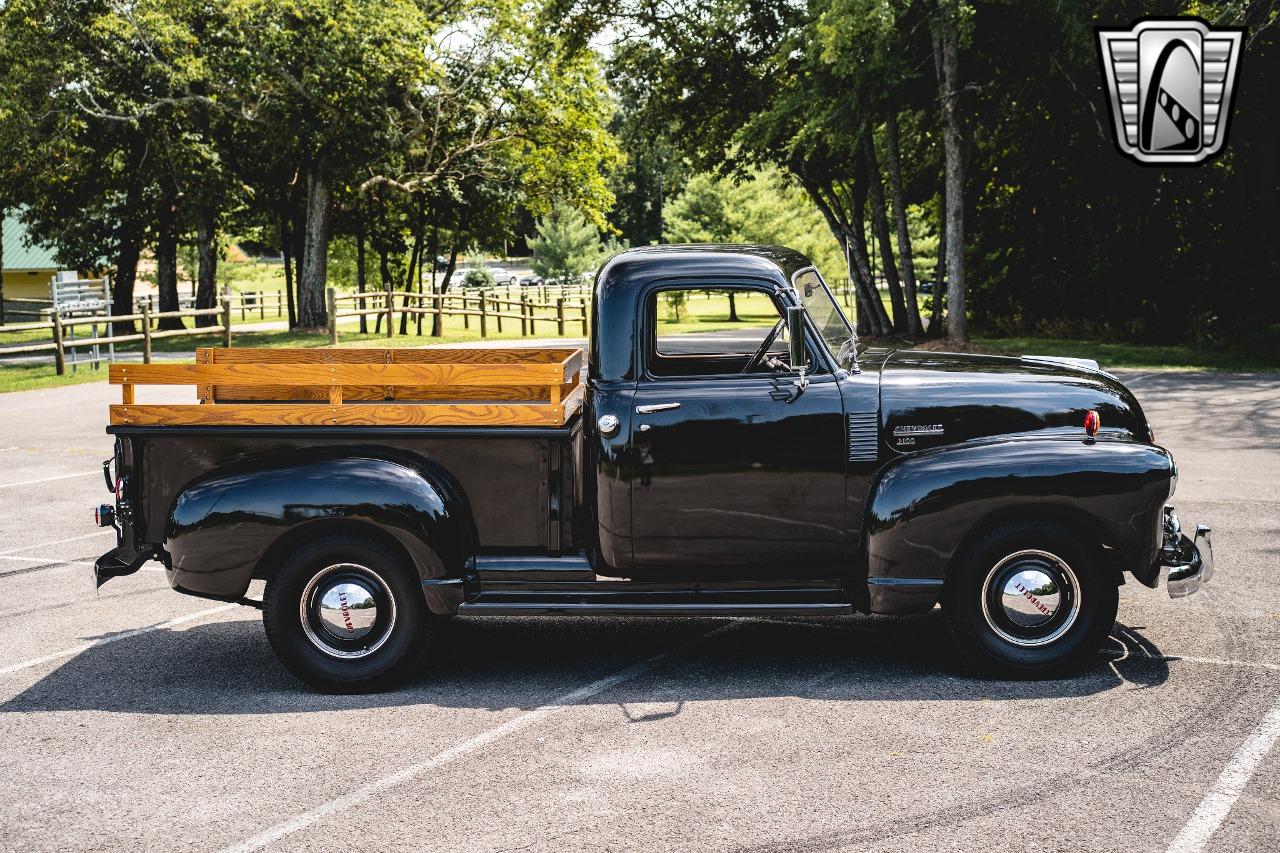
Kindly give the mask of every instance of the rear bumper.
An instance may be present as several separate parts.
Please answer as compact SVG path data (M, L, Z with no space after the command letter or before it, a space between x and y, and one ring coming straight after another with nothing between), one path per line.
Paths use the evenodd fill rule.
M1214 558L1210 526L1197 524L1194 537L1190 538L1181 531L1180 523L1171 506L1165 510L1164 541L1159 557L1161 572L1165 574L1168 593L1171 598L1181 598L1194 594L1205 583L1211 580L1214 574Z

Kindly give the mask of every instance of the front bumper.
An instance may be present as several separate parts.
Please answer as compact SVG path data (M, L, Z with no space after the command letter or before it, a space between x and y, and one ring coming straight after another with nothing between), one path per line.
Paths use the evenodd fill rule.
M1168 573L1166 581L1168 593L1171 598L1182 598L1197 592L1203 583L1207 583L1214 576L1214 559L1210 526L1197 524L1194 537L1190 538L1181 531L1181 525L1171 506L1165 509L1164 542L1160 554L1161 571Z

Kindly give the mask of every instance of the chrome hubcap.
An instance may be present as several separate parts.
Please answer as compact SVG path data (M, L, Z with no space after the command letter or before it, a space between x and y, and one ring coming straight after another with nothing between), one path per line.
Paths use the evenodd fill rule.
M1078 582L1072 569L1065 561L1050 552L1028 549L1011 554L999 561L987 575L982 592L983 615L994 632L1007 642L1024 647L1038 647L1054 642L1068 632L1078 617L1080 605Z
M348 659L361 658L376 652L392 634L396 620L395 602L389 587L380 575L367 567L351 563L330 565L321 570L309 581L300 599L300 617L305 636L318 650L332 657Z
M372 591L359 582L341 582L330 587L319 595L318 614L320 623L329 636L338 640L356 640L365 636L373 629L377 614L376 602Z

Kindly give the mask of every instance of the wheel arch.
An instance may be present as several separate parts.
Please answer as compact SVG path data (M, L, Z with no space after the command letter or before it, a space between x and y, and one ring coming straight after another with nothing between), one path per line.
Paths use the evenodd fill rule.
M1097 545L1102 565L1114 575L1117 585L1124 584L1123 565L1113 534L1099 518L1081 507L1055 503L1016 505L992 511L976 521L956 546L947 565L944 586L954 577L956 563L970 553L978 542L1003 527L1021 523L1045 523L1057 525L1071 532L1084 534L1090 542Z
M366 449L348 449L247 461L213 470L183 489L175 500L166 525L166 550L169 554L173 585L180 590L215 597L241 597L252 578L269 578L284 555L312 537L346 532L385 543L412 565L423 581L461 579L466 561L476 548L476 531L466 497L447 474L428 461L379 455ZM432 611L436 611L445 604L432 601Z
M1086 533L1104 553L1105 565L1121 581L1125 569L1138 573L1154 561L1164 504L1172 488L1173 462L1161 448L1114 440L1095 444L1057 439L1007 439L963 444L900 458L883 469L870 490L864 527L864 552L869 609L874 612L895 613L926 611L937 602L956 557L993 528L1015 521L1051 521Z

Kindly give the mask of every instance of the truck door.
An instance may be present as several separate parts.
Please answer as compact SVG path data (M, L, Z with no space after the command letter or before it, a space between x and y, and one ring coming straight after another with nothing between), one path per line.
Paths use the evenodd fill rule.
M785 331L780 327L771 347L763 347L785 312L772 283L684 283L656 286L642 302L641 367L631 420L630 455L634 573L636 577L717 579L828 578L840 576L844 547L845 430L840 385L810 341L811 374L806 389L796 397L795 374L788 369ZM687 333L703 326L715 331Z

